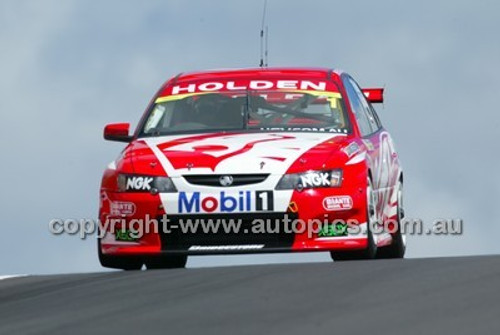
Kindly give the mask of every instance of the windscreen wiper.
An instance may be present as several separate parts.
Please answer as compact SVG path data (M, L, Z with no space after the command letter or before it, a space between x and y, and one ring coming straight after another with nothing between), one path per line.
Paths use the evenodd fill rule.
M284 114L288 114L292 115L326 122L331 122L335 120L329 116L311 114L302 112L292 108L286 107L281 107L268 103L263 97L259 97L256 100L257 104L254 104L258 107L275 112ZM309 95L304 95L308 97L306 100L308 100L313 96ZM301 101L302 104L305 101ZM302 98L298 100L302 100Z

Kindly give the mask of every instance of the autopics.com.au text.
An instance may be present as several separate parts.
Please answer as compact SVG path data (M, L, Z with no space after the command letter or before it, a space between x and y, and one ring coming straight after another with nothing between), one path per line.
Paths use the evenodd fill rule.
M103 222L93 219L53 219L48 223L49 232L55 235L65 234L79 236L82 240L94 234L102 238L106 232L113 232L120 231L129 233L133 238L138 239L146 234L155 233L162 233L167 234L177 231L185 234L196 233L214 234L218 233L237 234L276 234L285 233L306 234L310 238L329 232L330 236L340 236L345 235L354 236L366 233L366 224L353 220L330 220L325 216L324 220L318 219L310 219L306 220L291 218L286 215L279 219L254 219L249 224L241 219L229 219L221 218L209 219L193 217L171 221L166 214L161 218L152 218L146 215L144 219L112 218ZM389 233L395 233L400 225L402 234L413 235L463 235L463 220L459 218L442 218L436 219L429 225L424 224L424 220L418 219L403 218L400 223L396 220L386 220L382 223L378 222L370 222L370 229L374 234Z

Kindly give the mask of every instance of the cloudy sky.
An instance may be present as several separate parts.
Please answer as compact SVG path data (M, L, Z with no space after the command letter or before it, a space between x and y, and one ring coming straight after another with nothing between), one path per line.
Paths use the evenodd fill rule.
M1 156L0 221L3 238L0 244L0 274L103 271L97 260L95 239L80 240L76 237L54 237L48 231L48 222L55 218L96 218L100 177L106 164L117 156L124 145L102 141L102 127L109 122L130 122L135 125L150 98L166 79L182 71L227 67L252 67L258 65L262 1L13 1L0 2L0 142ZM270 66L320 66L341 68L352 74L362 86L386 85L386 105L378 109L384 123L394 136L404 164L407 215L429 223L438 218L463 218L465 230L463 236L431 237L413 236L409 238L408 257L421 257L500 253L500 172L499 144L500 44L498 36L500 4L496 1L296 1L268 0L269 46ZM211 257L192 257L188 267L275 262L328 261L328 254L314 254Z

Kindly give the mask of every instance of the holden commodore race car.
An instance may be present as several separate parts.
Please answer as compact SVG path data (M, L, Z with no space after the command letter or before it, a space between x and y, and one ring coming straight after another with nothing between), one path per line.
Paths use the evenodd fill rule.
M120 155L104 172L100 192L98 251L101 264L106 267L125 269L184 267L189 255L277 252L329 251L333 260L347 260L404 257L405 239L399 225L403 215L403 173L391 136L383 127L372 103L383 103L383 89L363 89L346 73L338 70L309 68L259 68L179 74L165 83L153 98L133 134L129 133L129 123L110 124L105 127L104 139L129 143Z

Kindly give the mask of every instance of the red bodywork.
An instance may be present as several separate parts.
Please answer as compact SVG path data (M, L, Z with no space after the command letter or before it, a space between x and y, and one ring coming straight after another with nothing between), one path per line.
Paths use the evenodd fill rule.
M151 108L158 99L176 94L196 93L221 90L239 90L260 87L270 89L315 89L322 82L321 91L340 93L352 127L350 132L318 142L301 153L286 168L285 174L341 168L343 181L341 187L292 190L286 212L292 213L304 221L312 219L333 221L337 219L352 220L361 223L367 223L367 179L371 178L377 197L377 212L382 222L395 218L397 203L395 194L396 184L402 180L402 170L389 133L383 127L368 135L362 135L354 110L345 86L347 74L328 69L270 68L189 73L180 75L167 81L161 88L147 109L140 123L144 123ZM156 218L168 213L170 195L151 192L123 192L118 189L118 174L182 178L184 169L190 165L189 170L216 171L228 158L245 157L259 148L267 148L267 155L258 157L270 165L284 161L288 156L278 156L272 149L286 141L302 141L301 136L307 136L299 132L262 132L262 138L243 140L241 146L231 151L225 143L226 133L205 133L168 137L152 145L154 139L139 138L139 128L118 159L105 170L101 185L99 219L104 223L114 218L122 220L115 228L130 225L133 219ZM208 251L170 250L161 237L159 232L149 232L138 240L126 242L115 240L113 228L103 227L109 233L101 239L101 250L102 254L117 255L137 254L149 255L172 252L185 252L190 254L228 252L234 251L222 250ZM352 250L367 248L367 235L321 238L304 233L295 233L289 248L265 248L258 250L244 250L243 252ZM108 126L105 131L105 138L116 136L127 140L126 125L120 124L116 126ZM383 102L383 89L368 89L363 92L371 102ZM378 247L392 243L391 234L380 234L377 238ZM330 202L345 201L339 205L346 208L327 210ZM231 133L231 143L247 135ZM173 179L177 184L177 189L181 191L180 179ZM187 151L184 146L193 144ZM201 213L192 213L192 218ZM274 201L280 203L280 197ZM240 248L233 252L242 252ZM293 151L292 147L286 149Z

